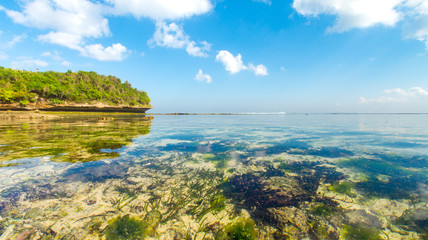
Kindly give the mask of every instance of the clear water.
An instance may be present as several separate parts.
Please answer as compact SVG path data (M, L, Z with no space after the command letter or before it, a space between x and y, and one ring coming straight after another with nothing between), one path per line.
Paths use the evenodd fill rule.
M4 121L0 123L0 239L277 239L427 239L428 233L428 115L418 114L365 114L213 115L165 116L143 117L136 115L66 115L61 119L52 120Z

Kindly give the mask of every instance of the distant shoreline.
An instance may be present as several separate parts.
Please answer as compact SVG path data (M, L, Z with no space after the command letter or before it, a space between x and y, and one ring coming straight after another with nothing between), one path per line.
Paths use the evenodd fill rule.
M77 108L65 110L64 109L58 110L53 109L45 110L47 109L39 110L17 109L12 110L8 109L0 109L0 120L12 120L17 119L21 120L30 119L54 119L61 118L67 115L85 115L85 114L89 115L93 114L100 115L104 114L125 115L132 114L130 115L159 116L219 116L260 115L321 115L427 115L428 113L150 113L135 111L118 111L117 112L118 108L105 111L102 111L106 109L91 109L79 110Z

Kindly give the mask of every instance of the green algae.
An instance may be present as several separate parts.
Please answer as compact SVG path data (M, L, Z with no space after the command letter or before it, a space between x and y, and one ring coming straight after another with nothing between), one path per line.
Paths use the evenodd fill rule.
M256 226L254 221L250 218L239 218L233 222L225 227L218 235L215 240L256 240L257 238L257 232L255 228Z
M217 155L211 154L205 154L203 157L204 160L211 162L213 162L216 169L225 169L229 160L229 156L226 154L215 154Z
M321 203L317 203L312 206L309 211L310 212L315 215L320 216L329 216L333 215L333 214L335 210L332 206L329 206L325 204Z
M147 228L148 224L144 221L137 219L139 218L129 216L128 214L124 216L115 218L109 221L106 231L105 236L107 240L137 240L144 239L148 235Z
M322 224L322 223L318 221L314 221L314 222L309 223L311 233L313 234L311 235L315 235L315 239L321 239L325 240L330 239L334 239L338 238L328 231L327 227Z
M357 226L349 225L344 225L343 228L343 233L344 239L349 240L380 240L381 238L379 235L379 230L373 227L368 226L364 225L355 225Z
M342 182L332 184L329 188L330 191L338 193L347 195L351 197L356 197L356 194L351 191L355 188L355 183L347 181L344 181Z

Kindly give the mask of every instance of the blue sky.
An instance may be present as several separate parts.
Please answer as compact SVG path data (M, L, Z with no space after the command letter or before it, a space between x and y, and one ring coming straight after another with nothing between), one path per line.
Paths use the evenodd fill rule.
M0 66L30 70L53 71L95 71L101 74L116 76L131 83L134 87L148 92L154 108L150 112L428 112L428 0L238 0L97 0L12 0L0 2Z

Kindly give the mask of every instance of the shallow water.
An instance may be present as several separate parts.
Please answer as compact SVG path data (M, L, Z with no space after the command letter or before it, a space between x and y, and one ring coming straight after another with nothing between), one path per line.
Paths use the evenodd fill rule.
M0 239L127 239L428 239L428 114L328 114L175 116L97 115L64 115L63 119L5 122L0 122Z

